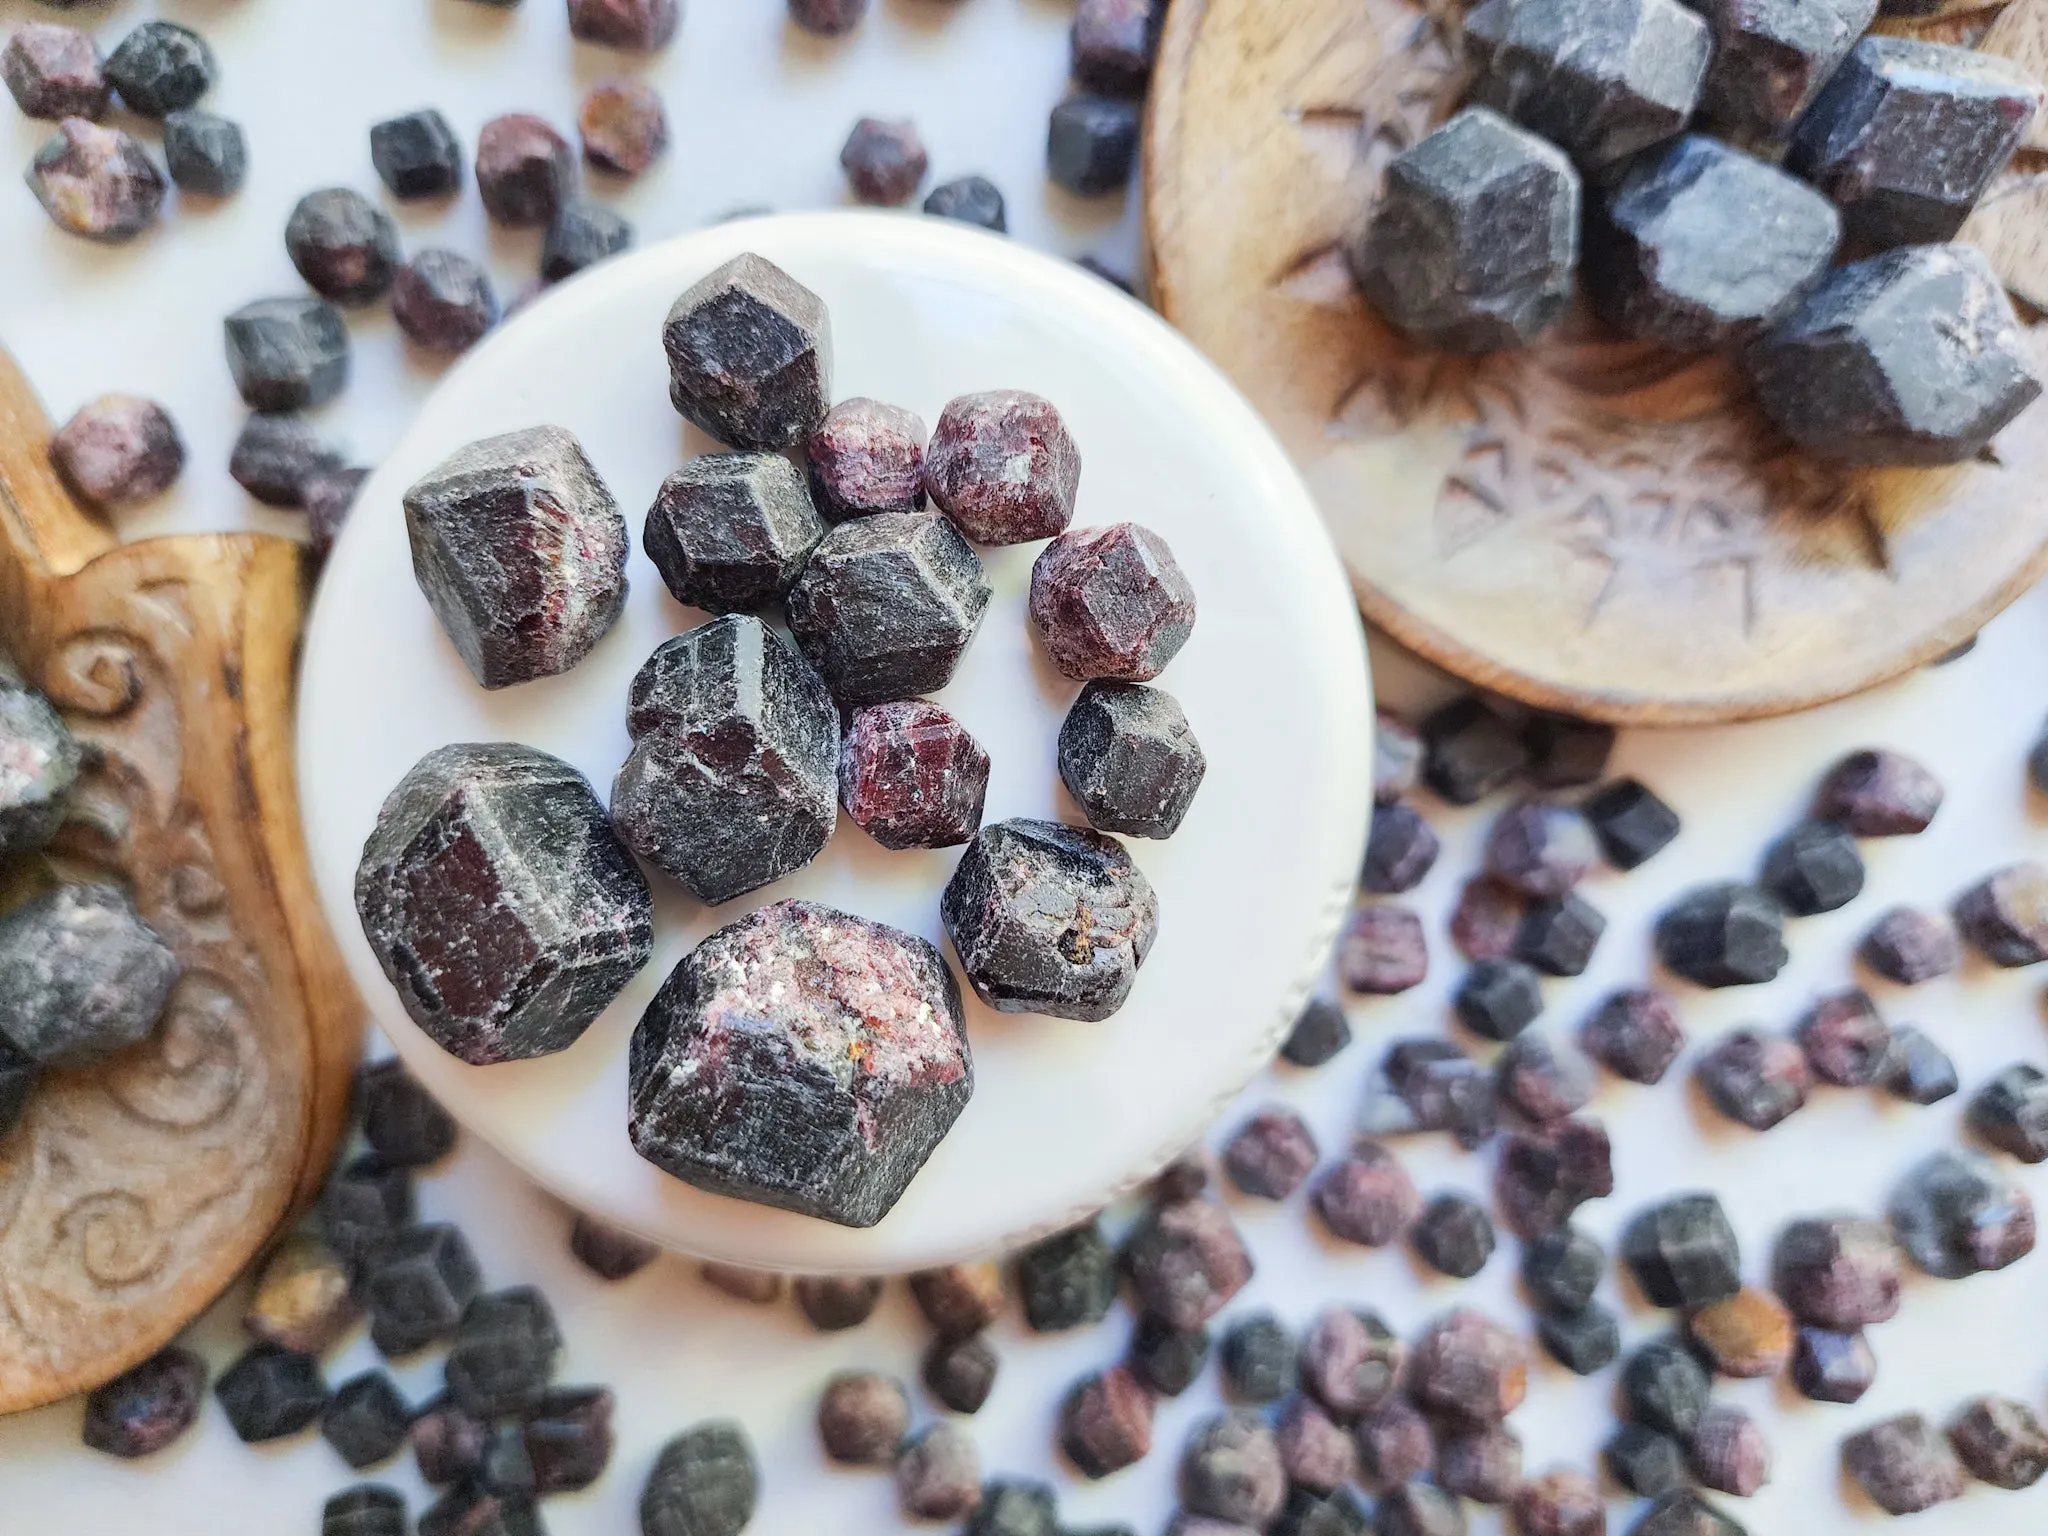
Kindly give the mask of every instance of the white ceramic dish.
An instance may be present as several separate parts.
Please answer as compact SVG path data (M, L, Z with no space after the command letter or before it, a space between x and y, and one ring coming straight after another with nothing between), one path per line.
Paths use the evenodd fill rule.
M305 649L299 758L306 825L323 902L366 1001L409 1063L462 1121L574 1204L702 1257L795 1270L892 1272L1000 1249L1089 1213L1176 1154L1265 1062L1322 963L1353 884L1367 823L1371 704L1362 638L1349 590L1312 505L1277 444L1223 377L1151 313L1085 273L1004 240L938 220L831 212L720 225L614 261L547 296L491 337L449 375L365 491L325 574ZM1126 1008L1101 1025L994 1013L969 1001L978 1091L959 1122L892 1213L874 1229L853 1230L700 1192L640 1160L625 1136L625 1061L630 1032L657 985L696 940L753 907L789 895L821 900L939 939L938 896L958 852L887 853L845 821L816 863L766 890L710 910L658 875L655 959L574 1048L544 1060L475 1069L445 1054L408 1021L361 935L351 899L355 865L384 795L422 754L449 741L517 739L572 761L604 796L628 748L623 705L630 676L661 641L705 617L672 601L636 541L659 480L710 443L672 412L658 332L669 303L689 283L742 250L758 251L822 294L833 314L836 398L867 394L915 408L929 424L952 395L1001 385L1032 389L1058 402L1084 456L1076 524L1142 520L1169 540L1199 595L1195 635L1159 681L1182 701L1210 759L1207 781L1175 839L1131 847L1160 894L1161 935ZM400 505L402 490L457 446L486 435L545 421L573 429L625 510L636 540L626 614L593 654L567 675L494 694L474 685L414 584ZM1074 688L1038 658L1024 616L1033 545L984 552L994 596L981 633L941 700L965 720L994 758L986 817L1075 815L1058 783L1053 742Z

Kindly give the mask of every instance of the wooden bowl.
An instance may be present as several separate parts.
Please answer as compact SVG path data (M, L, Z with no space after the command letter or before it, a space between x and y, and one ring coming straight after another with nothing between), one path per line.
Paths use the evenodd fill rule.
M1339 245L1368 209L1386 160L1438 124L1463 98L1458 5L1448 0L1176 0L1166 25L1148 120L1145 191L1154 302L1252 397L1297 460L1343 553L1367 616L1413 649L1471 682L1540 706L1621 723L1707 722L1792 712L1880 683L1961 645L2048 567L2048 405L2034 407L1997 440L1994 459L1941 470L1864 470L1821 462L1794 449L1751 407L1740 377L1723 360L1616 340L1581 310L1535 349L1468 360L1413 347L1384 326L1354 292ZM1983 240L2016 292L2039 297L2040 221L2021 216L2042 197L2028 149L1966 236ZM2040 61L2045 0L2018 0L1982 44Z
M363 1014L309 886L292 763L294 668L304 598L299 545L251 534L181 537L127 545L72 501L47 463L48 423L13 362L0 350L0 651L59 706L90 759L53 857L63 870L122 882L186 967L154 1037L94 1068L48 1073L16 1129L0 1142L0 1413L29 1408L96 1386L160 1348L224 1289L324 1175L342 1127Z

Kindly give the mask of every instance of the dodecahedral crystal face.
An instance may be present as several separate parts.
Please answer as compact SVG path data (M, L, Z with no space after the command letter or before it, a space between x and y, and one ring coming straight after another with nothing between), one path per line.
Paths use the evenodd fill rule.
M698 456L663 481L643 531L646 551L677 600L716 613L751 612L781 597L796 579L826 531L797 470L779 454L736 452Z
M973 224L1000 233L1007 232L1006 205L1000 189L985 177L970 174L941 184L929 193L921 206L925 214Z
M1192 1513L1232 1526L1262 1530L1271 1525L1280 1510L1286 1494L1285 1472L1273 1432L1261 1416L1246 1410L1232 1410L1203 1421L1191 1435L1183 1452L1180 1473L1182 1503Z
M416 345L436 351L460 352L479 340L498 319L498 304L487 273L475 261L455 251L426 247L396 269L391 292L391 309L401 331Z
M1293 1388L1297 1375L1297 1345L1291 1334L1272 1312L1262 1311L1237 1318L1225 1332L1218 1351L1220 1372L1227 1392L1236 1401L1263 1404L1275 1401Z
M1756 887L1731 883L1701 887L1687 894L1660 917L1655 935L1659 956L1670 970L1702 986L1717 987L1763 983L1775 977L1790 957L1783 941L1783 911L1770 895Z
M239 125L228 119L196 109L182 109L165 118L163 143L166 165L173 182L184 192L209 197L226 197L239 190L247 174L247 149L245 136Z
M682 14L679 0L569 0L568 10L571 34L581 41L625 50L648 51L664 46L674 36Z
M1673 1437L1636 1423L1624 1423L1603 1447L1603 1459L1610 1473L1628 1491L1644 1497L1656 1497L1683 1488L1687 1480L1685 1449Z
M920 699L869 706L852 715L839 758L839 799L852 820L884 847L895 849L948 847L967 841L980 825L989 773L989 755L952 714Z
M276 508L304 506L308 487L318 478L342 469L338 455L297 414L258 412L247 418L230 454L229 473L254 499Z
M1591 795L1580 808L1593 827L1608 863L1625 871L1639 866L1676 838L1681 826L1679 816L1647 787L1633 779L1620 779Z
M47 699L33 690L0 675L0 856L34 851L54 837L63 821L66 799L82 768L83 750Z
M1737 1028L1721 1038L1697 1060L1695 1074L1703 1092L1718 1111L1755 1131L1764 1131L1774 1127L1806 1104L1812 1080L1806 1056L1795 1043L1752 1028Z
M1479 1272L1491 1256L1496 1242L1492 1224L1483 1207L1466 1195L1449 1193L1437 1196L1426 1205L1408 1234L1418 1256L1434 1271L1456 1278L1469 1278Z
M1084 1020L1106 1019L1125 1003L1158 931L1157 899L1150 884L1115 840L1098 833L1044 821L1016 819L982 829L958 865L942 897L943 924L974 990L985 1004L1002 1012L1033 1012Z
M1091 89L1114 95L1143 96L1151 72L1164 8L1154 0L1082 0L1076 7L1071 32L1071 59L1074 78Z
M1140 147L1140 118L1135 103L1086 92L1065 98L1054 107L1049 120L1047 142L1047 174L1058 185L1079 196L1097 196L1117 190L1128 182Z
M1815 1076L1836 1086L1863 1087L1875 1080L1887 1056L1890 1044L1890 1031L1868 995L1856 988L1823 996L1801 1020L1795 1032Z
M1517 1336L1473 1311L1461 1309L1447 1313L1429 1325L1413 1348L1410 1372L1410 1394L1422 1409L1448 1415L1472 1424L1497 1424L1522 1403L1526 1394L1528 1365L1526 1348Z
M525 1424L524 1443L534 1474L535 1492L541 1496L585 1488L602 1474L610 1458L613 1446L614 1393L601 1388L566 1388L545 1394Z
M1226 1208L1218 1202L1196 1198L1170 1202L1151 1208L1127 1237L1120 1258L1145 1315L1156 1316L1176 1329L1191 1330L1204 1326L1250 1280L1254 1263Z
M384 294L401 257L396 226L391 217L350 188L326 188L304 195L295 207L284 230L287 251L297 271L316 292L338 303L363 304Z
M236 1435L246 1443L258 1443L294 1434L313 1422L327 1402L328 1393L315 1360L268 1344L254 1345L222 1373L215 1385L216 1395Z
M1701 1192L1673 1197L1639 1215L1623 1232L1622 1253L1647 1298L1658 1307L1702 1307L1737 1293L1741 1288L1739 1253L1736 1238L1716 1197Z
M255 301L230 314L224 322L226 349L231 374L245 402L258 411L291 411L317 406L335 397L346 383L349 371L349 340L344 320L332 305L308 294Z
M455 1333L467 1306L481 1291L481 1274L473 1254L459 1229L447 1224L428 1224L405 1228L379 1251L363 1288L371 1319L371 1340L386 1357L401 1357Z
M1858 1402L1874 1382L1877 1365L1875 1355L1862 1333L1842 1333L1804 1326L1797 1331L1790 1371L1792 1382L1802 1394L1815 1401L1848 1404Z
M1613 1312L1595 1302L1574 1311L1543 1314L1537 1320L1537 1334L1551 1356L1576 1375L1590 1375L1613 1363L1620 1353L1619 1321ZM1608 1461L1626 1487L1632 1474L1615 1465L1614 1442L1609 1442ZM1638 1432L1662 1443L1664 1437L1626 1425L1615 1440ZM1680 1474L1674 1468L1672 1481Z
M1958 1092L1959 1082L1953 1062L1937 1043L1913 1025L1900 1025L1892 1028L1889 1048L1875 1080L1888 1091L1909 1102L1924 1105L1940 1102Z
M573 435L558 426L541 426L482 440L457 451L405 492L404 505L416 577L455 648L482 686L497 689L571 669L608 632L624 605L627 535L619 508Z
M1043 397L1017 390L996 390L954 398L942 411L923 465L925 485L935 505L952 519L968 537L982 544L1004 545L1053 537L1063 532L1072 519L1081 466L1081 456L1055 406Z
M531 114L511 113L489 120L479 132L475 161L475 173L482 202L493 221L510 226L544 226L550 222L574 186L574 160L567 142L544 120Z
M637 674L630 694L628 724L636 745L612 787L612 820L628 845L713 905L769 883L811 861L827 842L835 822L839 726L833 703L818 675L753 616L732 615L694 629L662 645Z
M1031 1244L1016 1257L1017 1288L1028 1326L1035 1332L1055 1332L1099 1322L1114 1303L1118 1289L1116 1253L1094 1221L1086 1221Z
M126 1460L151 1455L176 1439L195 1421L201 1408L206 1379L205 1363L190 1351L173 1345L95 1389L86 1400L81 1440L89 1447Z
M1709 349L1735 341L1778 319L1821 277L1839 241L1839 216L1825 197L1776 167L1707 137L1689 134L1636 160L1616 188L1600 199L1586 236L1587 291L1604 319L1624 334L1680 348ZM1754 216L1740 238L1730 238L1729 208L1741 207Z
M1701 115L1719 127L1743 136L1768 140L1784 138L1867 29L1878 8L1878 0L1700 0L1696 7L1708 21L1716 45L1700 97Z
M1480 64L1471 97L1561 146L1584 166L1602 168L1681 131L1698 100L1713 44L1705 21L1675 0L1490 0L1467 19L1467 39Z
M2038 1069L2024 1062L2010 1066L1990 1080L1972 1099L1968 1113L1969 1126L1988 1143L2024 1162L2037 1163L2048 1159L2048 1078Z
M1821 785L1814 808L1815 817L1839 822L1857 837L1910 836L1926 830L1938 812L1945 795L1941 782L1930 770L1902 753L1879 748L1853 752L1835 765Z
M389 1459L405 1443L413 1417L409 1407L388 1373L372 1369L341 1383L321 1413L321 1434L349 1466L360 1469Z
M1061 1407L1058 1440L1069 1458L1089 1478L1102 1478L1136 1463L1151 1451L1153 1398L1127 1366L1120 1365L1089 1375L1073 1386Z
M1529 1238L1562 1224L1583 1202L1611 1195L1614 1185L1611 1139L1599 1121L1588 1119L1562 1119L1507 1138L1496 1172L1496 1194L1505 1223L1520 1236Z
M929 512L867 516L839 524L825 536L787 596L787 612L796 642L840 702L853 707L934 692L947 683L981 623L990 595L979 558L945 519Z
M645 963L651 951L651 900L643 877L616 839L589 785L565 763L529 748L503 744L445 746L422 759L386 800L357 871L356 903L366 936L411 1019L443 1049L471 1064L527 1059L571 1045Z
M165 180L140 143L122 130L101 127L81 118L66 118L35 153L26 181L53 222L68 233L113 244L132 239L155 222L165 193Z
M424 109L379 122L370 129L371 159L379 176L395 197L409 199L445 195L459 188L462 170L462 147L447 119L437 110Z
M1934 466L1972 458L2039 396L2041 389L2011 307L1986 258L1972 246L1946 245L1902 248L1834 270L1818 289L1750 349L1747 362L1759 404L1787 436L1813 453L1857 463Z
M76 1064L89 1061L145 1038L162 1015L183 967L161 936L140 917L127 895L117 887L103 884L66 884L0 917L0 1039L34 1063Z
M639 1512L643 1536L738 1536L753 1516L758 1495L759 1475L754 1453L742 1427L731 1421L712 1421L695 1426L669 1442L660 1453L640 1499Z
M856 397L833 406L804 445L811 487L818 511L831 522L875 513L920 511L927 501L923 478L926 433L921 419L912 412L865 397Z
M543 282L556 283L566 279L607 258L631 247L634 229L629 221L607 206L582 198L566 199L549 225L542 249L540 271Z
M1801 822L1767 850L1760 881L1792 915L1809 916L1839 908L1861 893L1865 871L1855 840L1843 826L1825 821Z
M2005 165L2033 120L2042 92L2019 65L1973 49L1874 35L1859 42L1800 123L1787 153L1787 168L1814 183L1842 207L1845 237L1852 248L1864 251L1949 240L1956 234L1993 176Z
M1891 1319L1900 1308L1901 1254L1882 1222L1852 1217L1822 1217L1797 1220L1787 1226L1777 1242L1772 1261L1772 1285L1801 1323L1842 1331L1852 1331Z
M621 175L634 176L646 170L668 145L669 129L665 107L659 92L642 80L610 77L595 84L585 96L578 110L578 127L586 161Z
M841 151L840 164L858 201L891 207L907 200L921 183L928 167L928 154L913 122L906 119L888 120L865 116L857 121Z
M1965 893L1955 904L1956 923L1963 936L1992 964L2010 968L2023 967L2048 959L2048 869L2030 860L1998 870Z
M1058 737L1058 762L1062 779L1096 829L1136 837L1165 838L1175 833L1206 773L1206 758L1178 703L1161 690L1140 685L1090 682L1068 712Z
M1580 184L1578 174L1561 150L1483 107L1469 108L1391 161L1374 214L1349 249L1350 265L1362 292L1388 322L1428 346L1473 353L1525 346L1562 315L1571 293L1580 240Z
M1892 1515L1912 1514L1962 1496L1967 1485L1962 1468L1940 1431L1917 1413L1909 1413L1876 1424L1846 1438L1842 1445L1842 1465L1879 1507Z
M2048 1436L2032 1409L2018 1400L1990 1395L1974 1398L1950 1421L1947 1433L1958 1458L1973 1475L1996 1487L2017 1490L2032 1486L2048 1473Z
M1690 1441L1709 1400L1710 1384L1707 1375L1682 1343L1661 1339L1638 1347L1625 1363L1620 1382L1622 1405L1627 1418L1682 1441Z
M1042 647L1057 669L1070 678L1145 682L1157 677L1185 644L1196 618L1195 593L1164 539L1135 522L1118 524L1074 530L1056 537L1037 557L1032 576L1028 610Z
M478 1296L467 1305L446 1362L448 1390L466 1411L480 1418L528 1414L541 1403L559 1359L563 1341L551 1308L539 1290L526 1286Z
M127 34L106 61L106 75L128 109L145 116L161 118L173 111L194 105L210 88L216 72L215 59L206 41L193 30L167 21L151 20L140 24Z
M664 324L663 342L670 364L672 401L676 410L712 436L736 448L778 451L794 446L814 431L826 414L832 364L829 317L822 299L764 258L746 252L702 279L677 298Z
M420 1167L437 1161L453 1148L458 1131L451 1116L398 1060L390 1059L362 1068L356 1081L355 1104L367 1142L377 1158L390 1167Z
M852 1226L871 1226L885 1216L965 1107L974 1084L956 983L936 948L915 936L816 904L787 900L758 911L703 940L663 985L634 1034L630 1057L630 1134L637 1152L667 1172L702 1188Z
M25 116L54 120L70 117L97 120L107 108L110 90L99 55L90 35L80 29L48 23L31 22L18 27L0 54L0 76Z

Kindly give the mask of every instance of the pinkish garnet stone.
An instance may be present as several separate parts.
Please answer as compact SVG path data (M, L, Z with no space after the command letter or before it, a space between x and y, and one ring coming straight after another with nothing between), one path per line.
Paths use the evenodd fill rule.
M961 1113L972 1093L973 1075L957 986L937 948L919 937L814 903L787 900L756 911L706 938L670 975L636 1029L629 1058L629 1130L636 1151L665 1171L700 1188L857 1227L872 1226L886 1215Z
M957 397L944 408L926 454L925 484L933 501L972 541L1000 546L1047 538L1062 533L1072 519L1081 466L1080 455L1055 407L1042 397L1016 390L997 390Z
M942 708L918 699L874 705L854 713L843 744L839 764L840 798L850 817L884 847L897 849L950 847L967 841L980 826L990 764L987 753L956 718Z
M1139 682L1155 679L1188 639L1196 617L1194 592L1163 538L1138 524L1123 523L1066 532L1046 547L1033 566L1029 612L1046 653L1061 673L1076 680L1105 679Z

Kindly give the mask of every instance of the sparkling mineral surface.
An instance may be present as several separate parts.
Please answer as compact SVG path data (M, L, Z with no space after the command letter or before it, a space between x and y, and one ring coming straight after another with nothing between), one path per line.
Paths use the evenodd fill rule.
M867 706L851 715L839 759L839 794L848 816L882 846L895 849L948 847L966 842L980 826L989 773L989 756L958 719L938 706L918 699Z
M1044 821L1017 819L982 828L961 859L944 892L941 911L947 933L979 998L1001 1012L1031 1012L1084 1020L1105 1020L1125 1003L1158 930L1157 900L1152 887L1119 844L1103 834Z
M124 131L99 126L83 118L65 118L37 152L27 172L27 183L55 225L72 234L113 244L133 239L155 222L166 188L165 179L140 143Z
M677 601L718 613L754 611L786 594L826 532L798 470L784 457L770 453L734 452L698 456L664 479L646 521L642 544Z
M689 887L701 900L715 905L780 878L814 859L830 836L836 819L836 770L840 747L837 712L817 673L754 617L731 614L666 641L635 675L627 721L636 745L612 787L612 820L627 845Z
M664 1170L701 1188L854 1226L872 1225L885 1216L965 1107L974 1083L956 984L936 948L914 936L809 902L785 901L757 911L706 938L671 974L634 1033L630 1057L630 1135L637 1151Z
M804 444L813 499L819 512L832 523L873 513L921 511L925 506L924 451L927 435L923 422L914 412L865 397L856 397L833 405Z
M832 354L829 315L817 295L761 256L745 252L699 281L675 300L663 327L663 343L670 365L672 402L677 411L715 438L736 448L779 451L793 446L812 434L825 416L830 395Z
M1156 677L1185 644L1196 619L1196 603L1192 587L1163 539L1139 524L1123 523L1071 531L1052 540L1033 566L1029 612L1041 645L1059 671L1070 678L1144 682Z
M107 884L65 884L0 916L0 1040L35 1063L71 1065L90 1061L143 1039L158 1024L183 967L161 936L143 920L124 891Z
M1733 343L1780 318L1822 277L1840 239L1840 216L1824 196L1775 166L1702 135L1687 135L1634 161L1618 185L1599 200L1585 240L1586 291L1603 317L1623 334L1683 349L1705 349ZM1745 208L1745 235L1729 239L1727 209Z
M651 903L645 880L613 834L602 806L579 774L559 760L514 743L445 746L423 758L387 798L358 868L355 895L366 936L410 1017L443 1049L475 1065L547 1055L571 1045L646 962L652 948Z
M1563 151L1484 107L1470 107L1390 162L1379 202L1347 253L1363 294L1389 323L1427 346L1475 353L1525 346L1562 316L1571 294L1580 238L1580 177Z
M1908 245L1835 270L1805 301L1756 342L1745 358L1761 409L1799 446L1822 456L1863 464L1926 466L1959 462L1973 457L2039 396L2042 387L2007 297L1985 257L1972 245Z
M2002 169L2027 131L2041 102L2041 89L2018 64L1996 55L1956 46L1874 34L1861 39L1798 124L1786 156L1786 168L1810 181L1841 205L1845 235L1852 248L1866 251L1949 240L1956 234L1993 176Z
M1097 681L1086 686L1064 719L1057 744L1060 776L1095 828L1102 831L1147 838L1170 837L1177 829L1206 773L1206 758L1178 702L1161 690L1141 685Z
M994 390L955 398L943 409L926 454L923 481L934 504L976 542L999 545L1034 541L1062 534L1072 519L1082 459L1055 405L1042 397L1019 390Z

